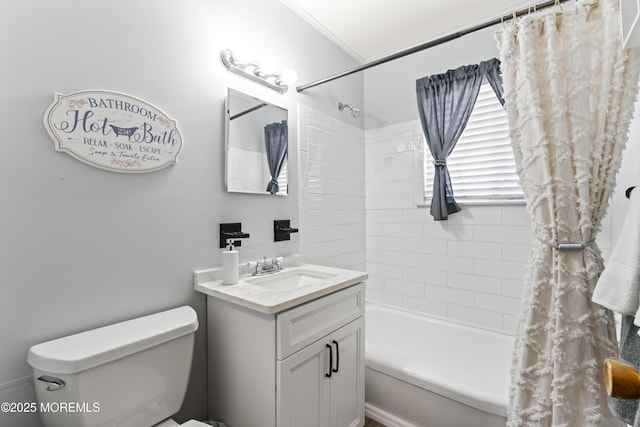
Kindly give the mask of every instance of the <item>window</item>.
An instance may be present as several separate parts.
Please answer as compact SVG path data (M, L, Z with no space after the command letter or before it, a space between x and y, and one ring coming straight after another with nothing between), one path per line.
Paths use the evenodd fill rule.
M524 197L516 173L515 163L509 137L507 115L490 85L486 81L481 87L477 100L467 125L447 161L447 165L451 179L455 200L460 203L470 202L487 203L499 201L523 201ZM425 203L431 202L434 171L433 159L425 143L424 167L425 187Z

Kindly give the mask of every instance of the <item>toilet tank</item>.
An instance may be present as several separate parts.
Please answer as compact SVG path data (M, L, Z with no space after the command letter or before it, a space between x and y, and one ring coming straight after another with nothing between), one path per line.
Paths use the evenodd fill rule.
M38 407L45 427L88 427L107 426L130 427L147 427L169 418L180 409L187 385L192 361L194 334L198 327L197 313L190 307L185 306L174 309L95 329L36 345L30 348L27 361L33 368ZM65 384L61 387L55 383L59 380Z

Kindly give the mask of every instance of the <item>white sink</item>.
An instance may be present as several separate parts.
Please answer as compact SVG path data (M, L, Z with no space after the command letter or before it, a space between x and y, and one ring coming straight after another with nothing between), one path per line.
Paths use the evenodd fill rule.
M302 268L296 268L261 276L255 276L241 280L244 282L255 285L271 291L289 291L312 285L329 278L335 276L335 274Z
M361 282L367 279L367 274L362 272L312 264L298 264L291 266L285 266L283 270L275 273L257 276L242 275L236 285L225 285L222 280L216 278L212 280L212 274L207 271L195 272L194 288L206 295L234 303L259 312L269 314L278 313L301 304ZM216 269L215 274L222 273Z

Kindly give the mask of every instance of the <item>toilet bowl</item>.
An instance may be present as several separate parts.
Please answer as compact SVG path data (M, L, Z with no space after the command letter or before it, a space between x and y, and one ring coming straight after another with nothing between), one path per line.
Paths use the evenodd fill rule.
M197 313L190 307L184 306L178 308L95 329L35 345L29 349L27 360L33 369L35 387L41 417L45 427L174 427L181 426L170 418L181 408L188 381L193 352L194 334L198 327ZM183 423L181 427L204 427L210 425L194 420Z

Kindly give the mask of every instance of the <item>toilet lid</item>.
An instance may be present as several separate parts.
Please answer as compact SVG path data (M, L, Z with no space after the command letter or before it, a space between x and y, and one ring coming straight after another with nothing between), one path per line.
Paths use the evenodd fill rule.
M196 420L190 420L180 425L182 427L211 427L210 425Z

